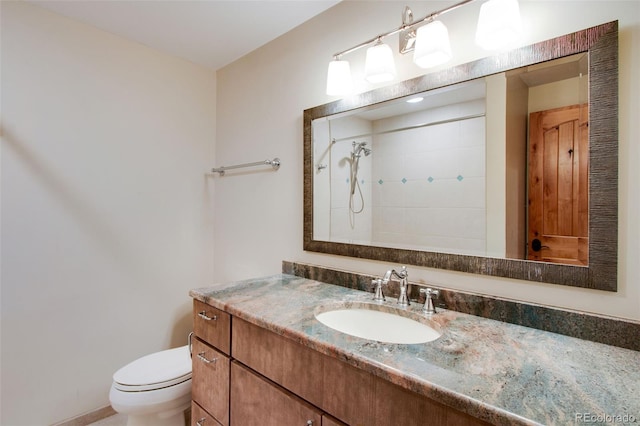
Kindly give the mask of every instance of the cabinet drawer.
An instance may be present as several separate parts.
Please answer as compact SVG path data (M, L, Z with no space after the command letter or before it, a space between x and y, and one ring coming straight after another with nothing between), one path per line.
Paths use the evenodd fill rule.
M192 400L199 404L202 408L215 417L218 422L225 426L229 424L229 398L230 360L226 355L196 338L193 342L192 371ZM192 414L192 418L197 417Z
M231 361L231 426L238 426L257 425L264 426L322 426L322 413L318 409L307 403L290 392L263 378L244 366L235 361Z
M224 353L230 356L230 328L231 316L227 313L202 302L194 299L193 320L195 335Z
M191 408L191 426L222 426L215 418L208 413L201 407L196 403L192 401Z

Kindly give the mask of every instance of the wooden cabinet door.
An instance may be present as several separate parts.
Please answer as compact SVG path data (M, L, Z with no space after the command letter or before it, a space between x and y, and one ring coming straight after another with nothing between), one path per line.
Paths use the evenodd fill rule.
M229 367L230 361L227 356L196 338L192 343L192 399L225 426L229 424Z
M249 425L272 426L322 426L322 414L318 409L307 403L290 392L263 378L244 366L235 361L231 361L231 426L245 426Z
M358 369L334 358L329 357L274 333L243 320L234 317L232 326L233 330L232 350L234 358L276 383L298 395L326 412L353 426L368 426L372 425L373 405L373 376L369 373Z
M373 409L375 414L370 425L375 426L420 426L427 425L450 426L489 426L489 424L464 413L398 386L380 378L375 378L375 399L376 403Z

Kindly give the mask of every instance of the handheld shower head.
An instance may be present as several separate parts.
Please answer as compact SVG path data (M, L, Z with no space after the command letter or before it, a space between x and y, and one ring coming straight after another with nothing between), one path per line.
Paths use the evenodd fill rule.
M367 142L362 142L358 143L355 141L352 142L352 150L350 154L351 159L350 164L350 179L349 177L350 187L349 205L350 215L350 223L353 229L354 224L352 220L353 219L352 215L357 214L362 212L364 208L364 199L358 178L359 161L363 152L365 156L371 155L372 149L366 148ZM354 196L357 188L358 190L361 202L360 208L354 208Z
M352 157L356 158L360 158L362 152L363 152L365 156L369 156L372 152L371 149L365 147L367 143L365 142L355 143L357 142L353 141L352 146L353 146Z

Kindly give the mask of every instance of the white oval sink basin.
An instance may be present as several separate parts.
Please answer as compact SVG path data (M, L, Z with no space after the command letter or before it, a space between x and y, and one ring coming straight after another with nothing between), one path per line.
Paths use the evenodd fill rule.
M354 336L386 343L405 344L417 344L429 342L435 340L441 336L440 332L433 328L416 320L392 313L358 307L351 308L339 308L315 314L316 319L326 326L343 333Z

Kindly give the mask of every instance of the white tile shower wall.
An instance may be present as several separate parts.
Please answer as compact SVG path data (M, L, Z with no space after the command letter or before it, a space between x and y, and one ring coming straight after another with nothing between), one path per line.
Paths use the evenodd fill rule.
M483 254L486 250L485 173L485 117L461 118L484 113L484 101L480 100L404 116L401 120L385 119L374 125L376 132L388 128L461 119L456 121L375 136L373 143L374 161L373 221L374 225L373 241L382 245L400 244L404 246L427 247L439 251Z

